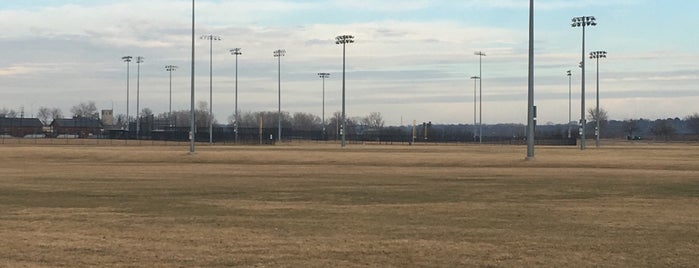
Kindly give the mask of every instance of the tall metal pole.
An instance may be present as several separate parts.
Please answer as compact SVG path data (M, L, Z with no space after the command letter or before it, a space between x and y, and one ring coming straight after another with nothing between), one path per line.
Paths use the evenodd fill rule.
M191 63L191 95L190 100L191 104L190 109L191 116L190 123L190 154L195 153L195 134L196 130L195 117L195 92L194 88L195 82L195 0L192 0L192 26Z
M212 50L213 52L212 46L213 42L213 38L210 38L210 100L209 105L210 107L208 116L209 124L209 143L212 144L213 142L213 117L212 108L213 104L212 91Z
M238 98L238 57L239 53L238 52L235 56L235 108L235 118L234 135L235 135L234 139L237 145L238 141L238 131L239 119Z
M174 69L174 68L169 70L169 108L168 117L170 118L170 122L172 119L172 72Z
M600 124L601 119L600 114L600 107L599 103L600 99L599 92L599 58L606 58L606 51L595 51L590 53L590 59L596 59L597 70L596 73L596 119L595 117L596 125L596 129L595 133L596 137L596 147L599 148L600 144L601 129Z
M534 94L534 1L530 0L529 23L529 57L528 64L528 117L527 140L527 155L526 159L533 160L535 156L535 117Z
M596 138L596 148L600 148L600 116L599 95L599 59L597 56L596 61L596 116L597 118L595 119L596 123L596 128L595 132Z
M325 133L326 131L324 115L325 111L325 77L326 79L325 75L322 80L323 85L322 86L322 133L323 137L325 137Z
M470 78L474 80L473 110L473 141L476 142L477 140L477 83L480 78L479 76L473 76Z
M220 41L222 37L214 35L209 34L211 35L206 35L201 37L201 39L208 40L210 41L210 91L209 114L209 143L213 145L213 107L212 109L213 103L213 99L212 95L213 91L213 63L212 65L213 59L213 41Z
M281 113L281 63L281 57L285 56L286 51L282 49L281 49L274 51L274 57L278 57L278 142L282 143L282 139L281 134L282 136L281 122L282 118Z
M132 60L132 56L125 56L121 58L127 63L127 89L126 116L126 126L127 134L126 139L128 139L129 135L128 136L130 118L129 117L129 109L130 111L129 104L130 87L129 89L130 81L130 74L129 76L130 70L129 65Z
M230 50L230 51L234 56L235 54L235 109L234 118L235 116L234 131L236 145L238 142L238 137L239 119L238 98L238 56L242 54L241 49L242 48L235 48Z
M342 138L342 142L341 146L344 147L346 146L346 131L347 133L346 124L346 107L345 103L346 87L346 43L343 43L343 80L342 85L343 83L342 90Z
M479 56L479 92L479 143L482 143L482 135L483 131L482 122L482 57L487 55L484 52L478 51L474 53L475 55Z
M139 56L135 59L137 59L137 112L136 117L137 115L136 129L136 133L137 139L140 139L140 87L140 64L143 63L145 58L141 56Z
M576 17L572 19L572 27L582 27L582 59L581 66L582 70L581 77L581 120L580 118L581 126L581 150L585 150L586 146L586 130L585 107L585 30L586 26L596 26L596 19L592 16L585 16L581 17Z
M586 129L585 106L586 97L585 92L585 66L586 68L585 59L585 28L583 25L582 34L582 60L581 67L582 71L581 94L581 123L582 127L581 142L581 150L585 150L586 146Z
M568 124L568 136L566 136L570 139L572 136L571 131L572 111L572 81L571 77L572 75L571 70L567 70L567 75L569 79L569 106L568 113L569 111Z
M169 111L168 113L169 123L171 127L173 126L172 109L172 72L176 70L179 67L177 66L172 65L168 65L164 67L169 73L169 79L170 77L169 84Z
M281 124L281 77L280 73L281 71L280 67L281 57L282 56L278 57L278 140L281 144L282 140L281 135L282 135Z
M342 90L342 126L341 130L342 134L341 146L344 147L346 146L346 131L347 133L346 124L346 117L345 102L346 80L346 69L345 65L346 61L345 62L346 50L346 43L354 43L354 36L348 35L342 35L336 37L336 44L342 44L343 48L343 67Z
M322 133L323 139L325 139L326 131L326 126L324 117L325 109L325 78L329 78L330 74L328 73L318 73L319 77L322 78L322 86L323 84L322 91Z

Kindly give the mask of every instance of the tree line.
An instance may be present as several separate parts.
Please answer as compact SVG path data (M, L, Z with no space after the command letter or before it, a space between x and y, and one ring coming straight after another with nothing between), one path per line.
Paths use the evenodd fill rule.
M330 137L339 135L341 123L341 112L334 112L323 122L319 116L313 114L300 112L295 113L270 111L248 111L240 113L238 122L232 113L223 124L208 113L208 102L199 101L195 110L196 124L198 128L208 127L210 121L215 125L228 125L243 128L276 128L280 117L282 128L309 131L321 130ZM677 134L690 134L699 135L699 113L694 113L681 119L677 117L657 120L643 119L609 120L606 109L600 109L598 114L596 109L592 108L587 110L588 137L594 137L596 122L600 121L601 138L636 138L652 136L662 139L668 140ZM382 135L412 136L412 126L386 127L384 119L380 112L372 112L366 116L348 117L346 122L348 134L353 135L379 130ZM424 136L426 131L433 138L440 137L446 140L469 140L474 133L473 125L451 125L417 126L416 136ZM138 115L144 120L166 122L161 125L183 128L190 126L191 110L177 110L170 113L166 112L155 114L148 108L143 108ZM487 126L484 136L505 138L510 137L516 138L523 134L524 124L498 124ZM72 106L70 112L73 117L100 119L100 114L94 101L88 101ZM548 124L537 126L537 136L550 138L567 137L568 124ZM49 125L53 119L63 118L64 114L60 108L42 106L37 109L36 117L45 125ZM25 116L23 112L0 107L0 117L15 118ZM134 122L135 116L127 120L126 115L120 114L115 116L114 127L124 129L128 121ZM578 137L578 129L572 129L573 136Z

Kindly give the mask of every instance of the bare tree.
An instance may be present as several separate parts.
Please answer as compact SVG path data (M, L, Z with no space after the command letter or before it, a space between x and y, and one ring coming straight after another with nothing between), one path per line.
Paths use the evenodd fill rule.
M99 114L97 110L97 108L94 101L90 101L82 103L81 103L72 107L71 109L71 113L72 113L74 117L78 117L95 119L99 119Z
M595 123L599 120L601 126L604 126L608 121L608 113L605 109L601 108L599 110L599 116L595 108L589 108L588 111L588 119L589 123Z
M258 127L259 125L259 115L258 113L250 112L244 112L240 114L240 122L238 122L238 126L241 128L251 128ZM229 117L229 122L232 124L235 118L234 113Z
M240 118L239 127L244 128L255 128L259 127L259 123L260 117L262 117L263 127L268 128L276 128L278 124L277 122L278 120L277 111L249 112L240 113ZM281 116L282 118L282 127L292 127L292 122L291 124L292 118L288 112L282 112ZM234 113L228 117L228 121L231 125L233 123L235 118Z
M50 111L51 118L55 120L56 119L64 118L63 117L63 113L61 109L59 108L52 108Z
M49 120L51 119L51 109L46 107L43 107L43 106L39 108L37 114L37 118L41 121L43 125L48 125L50 124Z
M625 120L622 125L623 131L631 137L633 136L633 133L639 130L638 120L628 119L630 120Z
M119 127L120 128L124 129L126 126L126 115L124 114L119 114L116 116L116 120L115 125Z
M339 139L339 135L340 133L339 131L341 127L341 120L342 114L339 110L333 113L333 115L327 121L327 127L326 132L329 138L330 137L334 137L335 139Z
M660 120L656 120L651 128L651 132L655 135L659 137L663 137L667 141L673 135L674 135L676 130L673 124L674 120L670 119L664 120L658 119Z
M38 110L37 116L44 125L49 125L54 119L58 119L62 117L62 111L58 108L50 108L41 106Z
M199 122L200 121L205 123L205 126L208 126L209 122L212 122L214 125L218 123L215 119L212 114L209 113L209 106L208 102L204 101L199 101L197 104L197 109L195 112L196 121ZM198 123L196 124L199 125Z
M371 129L379 129L384 127L384 121L380 112L371 112L369 115L361 119L363 125L364 125Z
M0 110L0 117L12 118L16 118L17 116L17 112L11 109L3 108L1 109Z
M197 109L195 109L195 119L196 127L199 128L208 127L209 120L208 103L203 101L202 101L197 104ZM177 110L172 112L172 120L176 127L189 127L191 120L191 110ZM162 113L158 115L158 118L164 119L169 117L168 113ZM213 124L217 124L217 122L214 118Z
M296 112L291 119L291 124L294 129L304 130L308 130L319 129L321 125L321 120L318 116L308 113Z
M687 125L695 134L699 134L699 113L693 113L695 114L686 117L685 120L687 121Z

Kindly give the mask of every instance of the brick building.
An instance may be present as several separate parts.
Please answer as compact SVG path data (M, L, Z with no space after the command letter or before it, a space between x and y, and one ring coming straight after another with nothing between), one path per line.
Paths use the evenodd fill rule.
M55 119L50 125L53 130L53 136L64 135L76 135L77 137L84 138L89 137L95 135L102 135L103 126L99 119L85 118L71 118L69 119Z
M0 117L0 135L9 135L15 137L23 137L27 135L34 135L43 133L43 125L38 118L8 118Z

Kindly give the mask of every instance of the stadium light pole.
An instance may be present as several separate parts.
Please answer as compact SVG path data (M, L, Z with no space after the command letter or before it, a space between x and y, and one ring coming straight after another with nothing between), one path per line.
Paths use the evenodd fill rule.
M195 6L195 0L192 0L192 25L191 48L191 84L190 111L191 115L190 122L190 154L195 154L195 126L196 128L195 119L195 109L194 105L195 99L195 63Z
M473 128L473 141L476 142L477 140L477 129L476 131L477 125L477 94L476 96L477 90L477 82L480 77L478 76L473 76L470 78L474 80L473 110L473 123L474 121Z
M527 140L527 160L533 160L535 157L535 118L534 93L534 1L530 0L529 19L529 33L528 78L528 117Z
M586 145L585 141L586 133L585 104L585 57L586 59L585 50L585 28L588 26L597 26L596 20L594 16L583 16L581 17L573 17L571 26L574 28L577 27L582 27L582 59L581 66L582 70L581 75L582 80L581 83L581 120L580 118L581 126L581 150L585 150Z
M213 41L220 41L222 37L210 34L208 35L201 36L201 39L210 41L210 86L209 119L209 143L213 145L213 114L212 105L213 99L212 95L213 91L213 77L212 72L213 64L212 66L213 56Z
M127 63L127 88L127 92L126 97L127 95L126 110L126 127L127 133L129 129L129 95L130 91L129 87L130 83L130 70L130 61L131 63L133 57L131 56L125 56L121 59ZM128 139L128 134L126 138Z
M607 51L595 51L590 53L590 59L596 59L596 116L596 129L595 133L596 137L596 147L599 148L600 146L600 138L601 134L600 123L600 107L599 84L599 58L606 58Z
M341 130L342 134L341 147L346 147L346 117L345 102L346 80L346 69L345 65L346 61L346 44L354 43L354 36L350 35L341 35L336 37L336 44L341 44L343 48L343 67L342 90L342 126Z
M569 79L569 106L568 128L568 136L566 136L570 139L572 136L571 131L572 111L572 81L571 76L572 78L572 74L571 70L567 70L567 75Z
M235 142L237 145L238 141L238 128L239 120L238 99L238 55L242 55L241 48L234 48L230 50L230 53L235 56L235 110L234 117L235 117L234 128Z
M282 143L282 139L281 137L282 133L281 126L281 66L281 57L285 56L286 51L283 49L278 49L273 52L274 57L278 58L278 142Z
M323 138L325 138L326 132L326 128L324 116L325 110L325 79L330 77L330 73L318 73L319 77L322 78L322 132Z
M479 143L482 143L482 134L483 130L482 125L482 57L487 55L485 53L480 51L477 51L473 54L479 56L479 82L480 80L479 87L479 100Z
M140 67L141 63L143 63L145 58L141 56L137 56L139 57L136 57L137 67L137 112L136 117L137 115L136 129L136 133L137 139L140 139L140 109Z
M178 67L179 66L172 65L168 65L164 67L169 73L169 114L168 112L169 121L171 127L173 126L172 121L172 72L176 70Z

